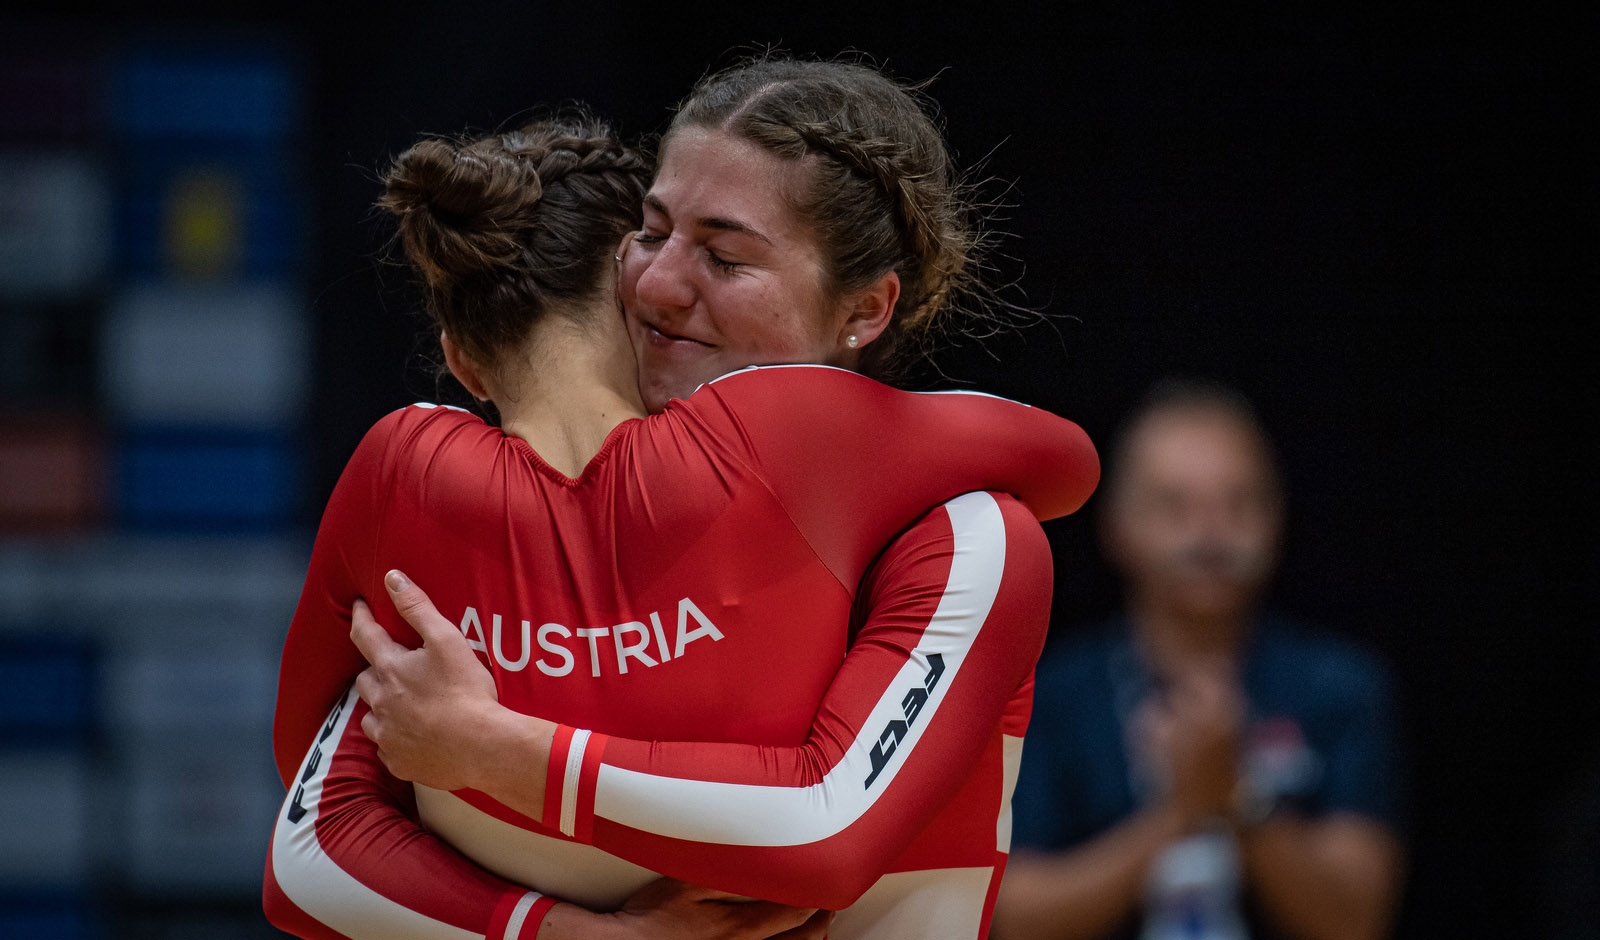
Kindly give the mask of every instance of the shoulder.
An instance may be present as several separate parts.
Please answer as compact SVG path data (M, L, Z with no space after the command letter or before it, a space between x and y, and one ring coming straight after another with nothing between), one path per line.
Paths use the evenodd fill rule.
M368 463L376 462L387 466L400 466L419 456L436 454L448 442L452 444L472 442L493 444L505 436L477 416L460 408L421 402L391 411L373 424L362 438L353 460Z
M779 429L806 424L808 416L823 418L840 413L842 401L862 402L868 396L905 394L850 370L815 364L749 366L723 374L698 386L688 397L669 400L661 412L649 415L644 422L651 433L676 432L685 425L697 428L702 432L725 425L730 429L754 430Z
M390 412L374 424L373 433L385 438L406 437L429 433L450 433L460 429L493 431L482 418L456 406L434 404L429 402L417 402Z
M690 399L709 389L725 397L806 391L815 394L833 394L880 397L885 399L921 403L969 400L999 401L1029 407L1024 403L981 391L962 389L909 390L895 387L861 373L840 367L810 363L748 366L725 374L702 384Z
M367 432L367 436L381 440L408 433L433 424L456 425L475 424L484 425L483 420L462 408L425 402L417 402L389 412L378 419Z
M728 401L758 400L775 396L787 396L803 393L809 396L828 395L903 395L907 394L854 371L837 367L817 364L781 364L749 366L724 374L701 385L687 400L691 405L698 400L712 397Z
M863 441L863 430L894 426L894 396L909 395L849 370L820 365L796 364L745 367L704 383L687 398L669 401L663 411L647 419L648 434L679 439L688 437L752 455L756 464L783 466L809 462L823 450L842 442Z

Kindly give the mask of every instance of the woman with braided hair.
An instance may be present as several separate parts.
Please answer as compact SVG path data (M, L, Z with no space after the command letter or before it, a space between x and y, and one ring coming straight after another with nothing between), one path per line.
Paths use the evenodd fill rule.
M668 132L640 222L592 205L620 192L566 184L599 171L572 142L550 142L544 156L507 138L444 151L414 148L397 161L385 198L441 328L445 360L471 393L496 404L500 429L453 409L410 407L369 431L329 501L285 651L274 738L288 795L276 826L264 897L274 923L304 937L652 936L747 936L746 905L714 925L586 915L554 896L629 915L658 875L806 909L842 910L828 929L833 938L981 937L1008 848L1008 800L1050 602L1050 551L1037 522L1078 509L1099 477L1094 447L1073 423L990 395L901 393L852 370L885 374L964 289L974 241L941 137L911 91L864 65L765 59L709 77L685 100ZM594 240L569 233L598 218L631 234L593 270ZM364 653L374 664L343 694Z

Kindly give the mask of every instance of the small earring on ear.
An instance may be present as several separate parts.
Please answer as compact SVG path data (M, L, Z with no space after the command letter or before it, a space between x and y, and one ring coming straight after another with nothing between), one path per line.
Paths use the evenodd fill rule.
M859 343L858 337L854 334L850 334L846 338L845 342L848 347L853 349L858 347Z
M619 265L622 260L620 254L614 254L614 259Z

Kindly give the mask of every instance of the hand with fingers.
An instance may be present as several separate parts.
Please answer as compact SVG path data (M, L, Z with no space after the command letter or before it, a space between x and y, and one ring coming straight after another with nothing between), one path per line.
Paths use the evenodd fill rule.
M1138 716L1136 750L1155 766L1166 797L1192 825L1231 814L1237 785L1245 712L1243 694L1233 673L1223 665L1206 663L1188 668L1171 677L1164 692L1147 703Z
M384 580L398 611L422 638L422 646L411 650L398 643L375 621L368 606L358 599L353 609L351 638L371 665L356 678L356 690L372 710L362 719L362 730L379 747L379 755L394 776L439 789L453 790L478 785L480 756L474 744L482 730L503 718L493 678L482 665L457 627L437 612L425 594L398 571L390 571Z

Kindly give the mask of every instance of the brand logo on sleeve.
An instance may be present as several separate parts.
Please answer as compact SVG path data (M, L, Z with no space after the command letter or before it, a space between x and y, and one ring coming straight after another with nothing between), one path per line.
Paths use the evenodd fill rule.
M339 700L328 717L307 760L286 815L290 824L298 824L307 812L303 804L305 784L310 781L320 767L324 756L323 745L333 733L346 704L347 697Z
M913 685L902 698L901 707L904 718L891 719L879 735L870 755L872 770L865 780L864 789L870 788L875 780L884 769L917 718L937 685L945 669L942 654L934 653L927 656L929 668L920 685Z

